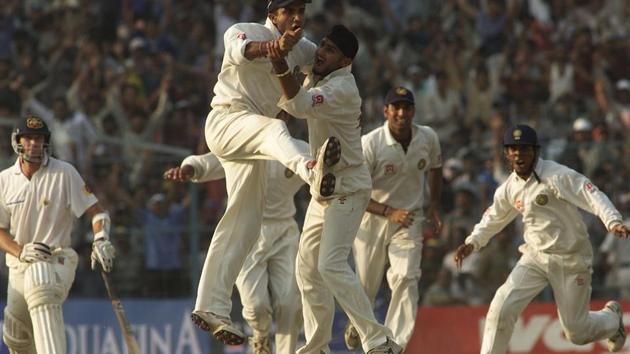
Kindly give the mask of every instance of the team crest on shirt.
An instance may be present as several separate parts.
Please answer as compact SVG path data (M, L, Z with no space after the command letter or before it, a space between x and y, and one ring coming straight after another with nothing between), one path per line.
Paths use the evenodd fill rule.
M90 187L86 184L84 184L83 188L83 192L88 195L93 194L93 193Z
M543 206L547 204L548 202L548 196L545 194L540 194L536 196L535 200L536 204Z
M44 124L42 120L40 118L36 117L29 117L28 119L27 117L26 124L27 128L32 129L39 129L43 128Z
M386 176L390 176L395 174L395 168L393 164L386 164L384 167L384 173Z
M318 95L313 95L312 98L313 103L312 104L313 107L317 105L325 103L324 102L324 96L320 94L316 94Z
M427 162L425 159L420 159L417 165L417 167L419 170L423 170L426 166Z
M50 200L44 199L42 199L42 206L44 206L44 207L49 205L50 204Z
M296 174L293 171L288 168L286 168L284 172L284 176L288 179L294 176Z

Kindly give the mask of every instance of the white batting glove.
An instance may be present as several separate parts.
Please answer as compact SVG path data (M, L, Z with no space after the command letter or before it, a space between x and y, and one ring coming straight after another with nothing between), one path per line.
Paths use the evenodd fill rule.
M19 259L21 262L30 263L39 262L37 261L49 262L51 258L52 254L51 248L47 245L43 243L39 242L32 242L24 245L20 254Z
M107 238L102 237L95 240L92 245L91 262L91 267L93 271L96 267L96 264L99 263L103 271L109 273L113 268L113 263L116 253L115 249L111 242Z

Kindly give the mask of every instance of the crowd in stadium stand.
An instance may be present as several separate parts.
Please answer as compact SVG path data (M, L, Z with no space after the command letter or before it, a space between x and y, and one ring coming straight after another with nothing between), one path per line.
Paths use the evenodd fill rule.
M367 132L383 123L382 110L384 94L395 84L412 89L416 100L416 123L429 125L439 133L443 151L444 191L442 197L444 228L440 235L425 233L421 292L425 306L487 303L518 258L523 227L517 219L458 271L451 255L492 200L493 191L507 175L501 142L504 127L521 122L537 128L543 145L543 157L559 161L586 175L609 196L623 215L630 215L630 44L630 1L614 0L315 0L307 9L306 36L317 43L332 25L342 22L360 36L360 48L353 68L363 100L363 129ZM30 111L46 119L53 133L52 147L55 156L75 164L112 216L114 241L119 253L115 272L123 296L191 296L190 264L195 255L190 255L186 214L192 204L187 185L162 182L161 172L179 163L184 155L150 144L158 144L200 154L207 150L202 132L223 51L223 31L236 22L261 22L266 12L264 0L3 0L0 12L0 162L5 169L16 157L10 145L11 121ZM615 295L630 298L630 254L627 241L616 244L597 217L584 213L595 253L593 284L593 298ZM204 253L226 196L221 181L204 185L196 201L202 234L198 249ZM98 276L89 269L90 238L86 225L77 225L74 246L84 258L71 296L104 296ZM305 125L292 121L291 128L296 136L306 138ZM303 208L309 195L304 190L296 202ZM0 266L1 277L6 280L6 267ZM159 257L168 257L170 262L156 262ZM175 278L182 286L169 286ZM550 299L548 291L540 299Z

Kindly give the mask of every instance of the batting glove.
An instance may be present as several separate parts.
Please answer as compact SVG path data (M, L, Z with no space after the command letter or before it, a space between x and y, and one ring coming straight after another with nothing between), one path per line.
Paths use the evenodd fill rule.
M109 273L113 268L113 263L116 253L115 249L111 242L103 237L95 240L92 245L91 262L91 267L93 271L96 267L96 264L99 263L103 271Z
M51 248L47 245L43 243L39 242L32 242L24 245L20 254L19 259L21 262L30 263L39 262L37 261L49 262L51 258L52 254Z

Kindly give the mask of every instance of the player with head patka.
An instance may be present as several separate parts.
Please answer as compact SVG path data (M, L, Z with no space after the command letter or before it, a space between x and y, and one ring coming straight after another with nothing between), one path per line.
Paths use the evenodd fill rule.
M355 35L342 25L336 25L322 40L316 51L314 64L301 87L293 76L285 74L290 66L280 53L280 49L276 44L269 47L274 71L284 74L278 75L283 94L278 105L292 116L307 120L310 146L313 154L317 152L318 164L334 157L322 148L316 152L317 146L330 144L332 135L341 145L339 162L331 169L338 181L333 194L327 196L311 185L312 197L307 210L296 263L296 275L302 298L306 343L296 353L328 353L336 301L355 325L365 352L371 354L384 353L397 354L403 350L391 339L391 331L377 322L369 300L358 279L348 263L348 257L364 212L369 202L372 183L362 152L360 119L361 107L361 98L351 69L353 60L358 50L358 41Z
M103 271L108 272L112 270L115 251L109 239L110 219L75 168L68 163L51 157L49 147L51 133L44 121L36 116L31 115L21 119L11 135L11 143L18 156L14 165L0 172L0 249L7 253L6 262L9 269L9 281L6 307L4 311L3 339L11 354L66 354L66 343L62 306L74 280L78 259L77 253L70 247L73 219L85 215L91 220L94 237L92 252L92 268L99 264Z
M506 130L503 140L505 155L513 171L502 185L495 191L493 203L486 211L480 221L455 253L455 262L459 268L467 256L483 247L519 214L523 217L525 243L518 248L523 254L506 281L497 291L491 303L486 319L481 350L482 354L493 354L506 353L515 324L521 312L548 284L552 289L561 325L565 335L571 342L579 345L605 340L609 351L617 352L623 348L626 340L622 309L617 301L609 301L601 311L590 311L593 250L579 208L597 215L609 231L626 240L630 231L622 222L622 216L606 195L597 188L588 178L565 166L540 158L540 146L536 131L527 125L516 125Z

